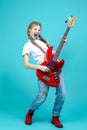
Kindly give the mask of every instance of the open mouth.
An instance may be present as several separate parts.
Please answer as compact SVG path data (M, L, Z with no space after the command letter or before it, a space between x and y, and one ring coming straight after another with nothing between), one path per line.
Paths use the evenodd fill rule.
M38 34L34 34L35 39L37 36L38 38Z

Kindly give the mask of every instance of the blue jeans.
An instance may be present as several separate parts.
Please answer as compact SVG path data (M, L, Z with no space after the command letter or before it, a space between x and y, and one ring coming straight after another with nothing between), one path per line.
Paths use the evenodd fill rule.
M62 108L65 98L65 94L64 81L63 75L61 72L59 76L60 76L60 83L56 88L52 88L55 89L56 93L55 94L56 96L53 109L53 112L52 112L54 116L60 116L60 112ZM35 110L45 101L48 94L49 88L51 88L42 82L40 82L42 81L38 79L39 92L36 98L33 102L30 107L30 109Z

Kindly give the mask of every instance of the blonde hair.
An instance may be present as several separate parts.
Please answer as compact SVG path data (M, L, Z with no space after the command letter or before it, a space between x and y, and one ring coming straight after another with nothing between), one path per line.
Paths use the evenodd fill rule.
M35 21L34 21L30 23L27 29L27 33L28 37L32 43L33 44L39 48L44 54L46 52L41 48L42 47L38 45L30 35L29 33L29 29L33 28L33 26L35 26L39 25L40 27L41 28L42 28L41 24L39 22ZM48 48L50 46L48 42L40 35L39 34L39 39L47 45Z

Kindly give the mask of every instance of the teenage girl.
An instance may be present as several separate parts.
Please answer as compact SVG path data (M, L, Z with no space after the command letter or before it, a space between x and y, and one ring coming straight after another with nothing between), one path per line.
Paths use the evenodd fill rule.
M30 69L36 69L36 70L38 69L44 72L48 72L49 70L50 69L46 66L39 65L45 60L45 53L49 46L50 46L48 42L42 37L40 33L41 33L41 28L42 30L41 24L38 22L34 21L30 23L27 30L28 40L25 44L23 49L22 53L24 60L24 64L25 68ZM60 84L56 87L55 88L56 93L55 96L56 96L53 108L52 115L51 123L55 125L55 126L60 128L63 127L63 126L59 119L60 115L60 113L62 109L65 99L65 94L64 81L62 72L61 71L59 75L60 77ZM39 92L37 96L30 106L28 111L26 115L25 123L29 125L32 124L32 117L36 109L38 109L38 108L45 100L48 94L49 88L50 87L45 84L39 79L38 80L38 86ZM36 62L38 64L31 64L29 60L30 56L32 56ZM63 40L64 44L65 44L67 40L66 39L65 37Z

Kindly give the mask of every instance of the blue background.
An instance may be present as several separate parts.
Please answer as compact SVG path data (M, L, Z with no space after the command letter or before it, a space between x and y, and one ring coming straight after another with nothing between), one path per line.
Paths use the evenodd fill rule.
M27 126L24 124L25 116L30 104L36 96L38 92L37 79L35 75L35 70L31 70L25 69L23 63L23 59L21 55L22 51L24 45L27 40L27 36L26 32L28 24L33 20L38 21L42 24L42 34L54 47L56 49L63 35L66 28L65 20L71 15L78 17L78 21L76 21L75 25L70 31L68 37L68 43L63 49L61 53L60 58L65 58L65 65L63 69L65 80L66 96L66 100L63 109L61 113L61 120L64 125L64 130L81 129L81 130L87 128L87 82L86 78L87 70L87 57L86 59L87 51L87 13L86 15L87 9L87 0L75 0L77 1L69 0L43 0L45 1L39 0L27 0L23 1L19 0L0 0L0 129L4 130L6 129L13 130L17 130L22 129L20 130L24 130L32 129L30 130L41 129L49 130L56 129L50 122L51 118L51 113L55 97L55 89L51 87L46 101L36 112L33 119L33 125ZM33 59L30 60L34 63Z

